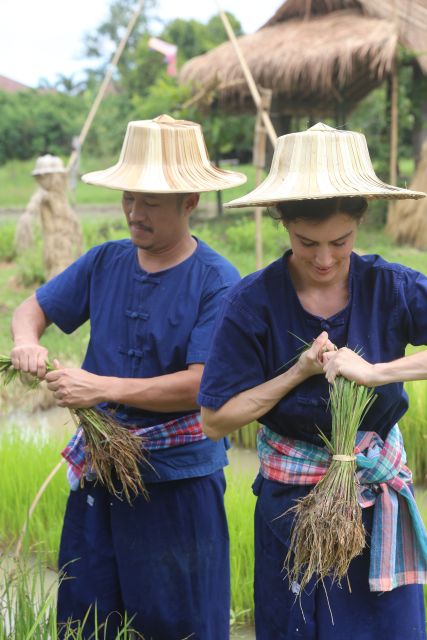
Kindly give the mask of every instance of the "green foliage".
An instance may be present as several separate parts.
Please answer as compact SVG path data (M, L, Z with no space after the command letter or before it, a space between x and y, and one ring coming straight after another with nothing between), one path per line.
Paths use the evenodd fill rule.
M44 94L34 91L24 91L13 94L0 91L0 108L2 115L0 122L0 164L11 158L27 159L46 153L61 155L65 149L69 149L72 137L78 130L79 115L83 112L84 105L77 99L60 94Z
M178 58L181 62L202 54L217 46L228 39L223 25L221 19L218 15L213 15L205 25L194 19L186 20L178 18L167 23L161 35L162 39L174 44L178 47ZM240 22L231 13L225 12L236 35L242 35L242 28Z
M167 114L177 118L185 118L189 119L188 110L183 110L182 105L191 97L191 92L188 86L178 84L175 78L168 75L163 71L158 74L156 79L150 87L146 95L134 94L131 100L133 111L133 117L136 119L151 119L161 114Z
M3 261L10 262L15 258L14 239L16 226L14 222L8 221L1 225L0 240L0 262Z

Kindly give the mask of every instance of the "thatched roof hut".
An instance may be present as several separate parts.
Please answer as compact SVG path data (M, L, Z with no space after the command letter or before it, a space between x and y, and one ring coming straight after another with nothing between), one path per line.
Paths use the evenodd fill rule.
M421 68L427 75L427 9L425 0L286 0L267 23L255 33L238 38L240 47L258 86L273 90L275 110L284 115L336 116L338 107L349 111L374 88L380 84L391 70L398 43L415 50ZM232 45L226 42L205 54L188 61L181 70L180 78L182 82L191 82L199 88L217 83L222 105L228 110L254 109L248 88Z

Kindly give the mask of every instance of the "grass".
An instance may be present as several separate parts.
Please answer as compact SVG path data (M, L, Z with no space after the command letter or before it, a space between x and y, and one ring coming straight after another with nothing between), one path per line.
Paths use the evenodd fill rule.
M32 517L25 542L25 558L31 557L31 567L24 563L18 573L16 584L3 585L1 573L9 572L10 567L6 567L7 553L0 559L0 640L10 640L14 638L57 639L54 620L52 591L45 579L45 567L55 568L62 519L68 490L63 467L47 489ZM58 453L66 439L42 437L38 440L25 435L20 427L11 427L0 434L0 494L2 498L2 508L0 512L0 548L8 548L12 553L26 516L27 510L38 488L58 460ZM253 514L255 499L250 490L253 473L232 463L226 471L227 478L226 507L230 533L232 590L232 619L236 624L252 622L253 617L252 587L253 579ZM7 617L1 607L16 611L12 589L20 590L19 616L14 618L20 622L15 635L9 637L4 629ZM418 490L417 501L424 519L427 524L427 490ZM77 635L75 640L80 640L81 635Z
M38 185L31 173L35 166L36 158L25 161L12 160L0 166L0 183L2 187L0 195L0 208L23 209ZM71 195L72 199L79 205L116 205L120 200L120 192L114 190L88 185L79 180L74 191ZM247 174L248 182L241 186L225 191L223 197L224 201L230 200L239 197L255 186L255 168L251 165L233 166L221 163L221 168L233 171L237 171ZM93 158L82 156L79 174L81 175L87 172L106 168L116 163L117 157ZM201 203L213 203L217 200L215 192L201 195ZM65 166L69 158L63 158Z
M30 505L38 489L59 459L59 452L68 438L26 435L19 426L11 427L0 433L0 494L2 498L2 508L0 512L0 548L13 550L20 534ZM238 623L250 622L253 617L252 602L253 562L253 514L255 498L249 488L254 475L248 471L235 470L232 465L226 469L227 487L225 500L230 532L232 587L232 618ZM63 466L44 493L31 519L24 544L24 552L36 557L41 566L55 568L62 522L68 490ZM0 622L0 640L8 636L2 636ZM23 634L15 637L22 638L28 637ZM36 638L56 637L45 635Z

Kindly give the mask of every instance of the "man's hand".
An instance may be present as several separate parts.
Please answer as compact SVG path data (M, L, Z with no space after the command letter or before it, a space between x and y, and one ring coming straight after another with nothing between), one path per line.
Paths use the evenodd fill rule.
M48 358L48 349L37 343L23 343L15 346L12 350L10 355L13 367L18 370L34 375L41 379L44 379L46 374L46 362Z
M47 373L45 378L48 389L52 392L58 406L73 408L82 408L91 407L105 400L106 400L104 388L105 384L103 377L88 372L82 369L76 368L62 368L58 361L54 360L55 370Z

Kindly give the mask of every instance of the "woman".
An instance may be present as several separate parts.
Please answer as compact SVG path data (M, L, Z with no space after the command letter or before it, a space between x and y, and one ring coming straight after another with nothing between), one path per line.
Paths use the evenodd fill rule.
M359 429L368 434L369 446L361 455L380 451L379 461L386 450L395 453L393 465L403 453L397 423L408 407L402 381L427 379L427 351L405 357L406 344L427 344L427 277L403 266L385 262L380 256L359 256L353 251L358 225L370 198L417 198L425 195L381 183L373 171L363 134L340 131L319 124L305 132L279 137L269 176L257 189L227 206L273 206L289 234L291 249L268 267L244 279L225 295L199 394L204 432L215 440L256 419L263 424L258 440L261 469L252 489L258 497L255 516L255 617L257 640L420 640L426 638L422 583L427 581L427 547L424 528L417 522L419 538L401 529L401 519L380 520L381 508L404 502L393 490L380 492L387 478L381 470L378 484L365 487L376 505L362 510L368 538L374 522L378 523L363 554L351 562L347 584L313 584L301 594L297 583L290 585L281 567L289 549L292 516L284 513L312 489L304 473L305 456L323 445L318 432L330 433L330 417L326 405L330 385L338 374L375 389L378 396ZM303 454L297 466L289 457L290 448ZM392 466L390 473L403 478L406 468ZM396 530L397 543L387 544ZM379 553L383 561L369 563ZM415 541L408 551L406 540ZM301 347L308 343L312 345L301 353ZM379 547L373 543L380 533Z

